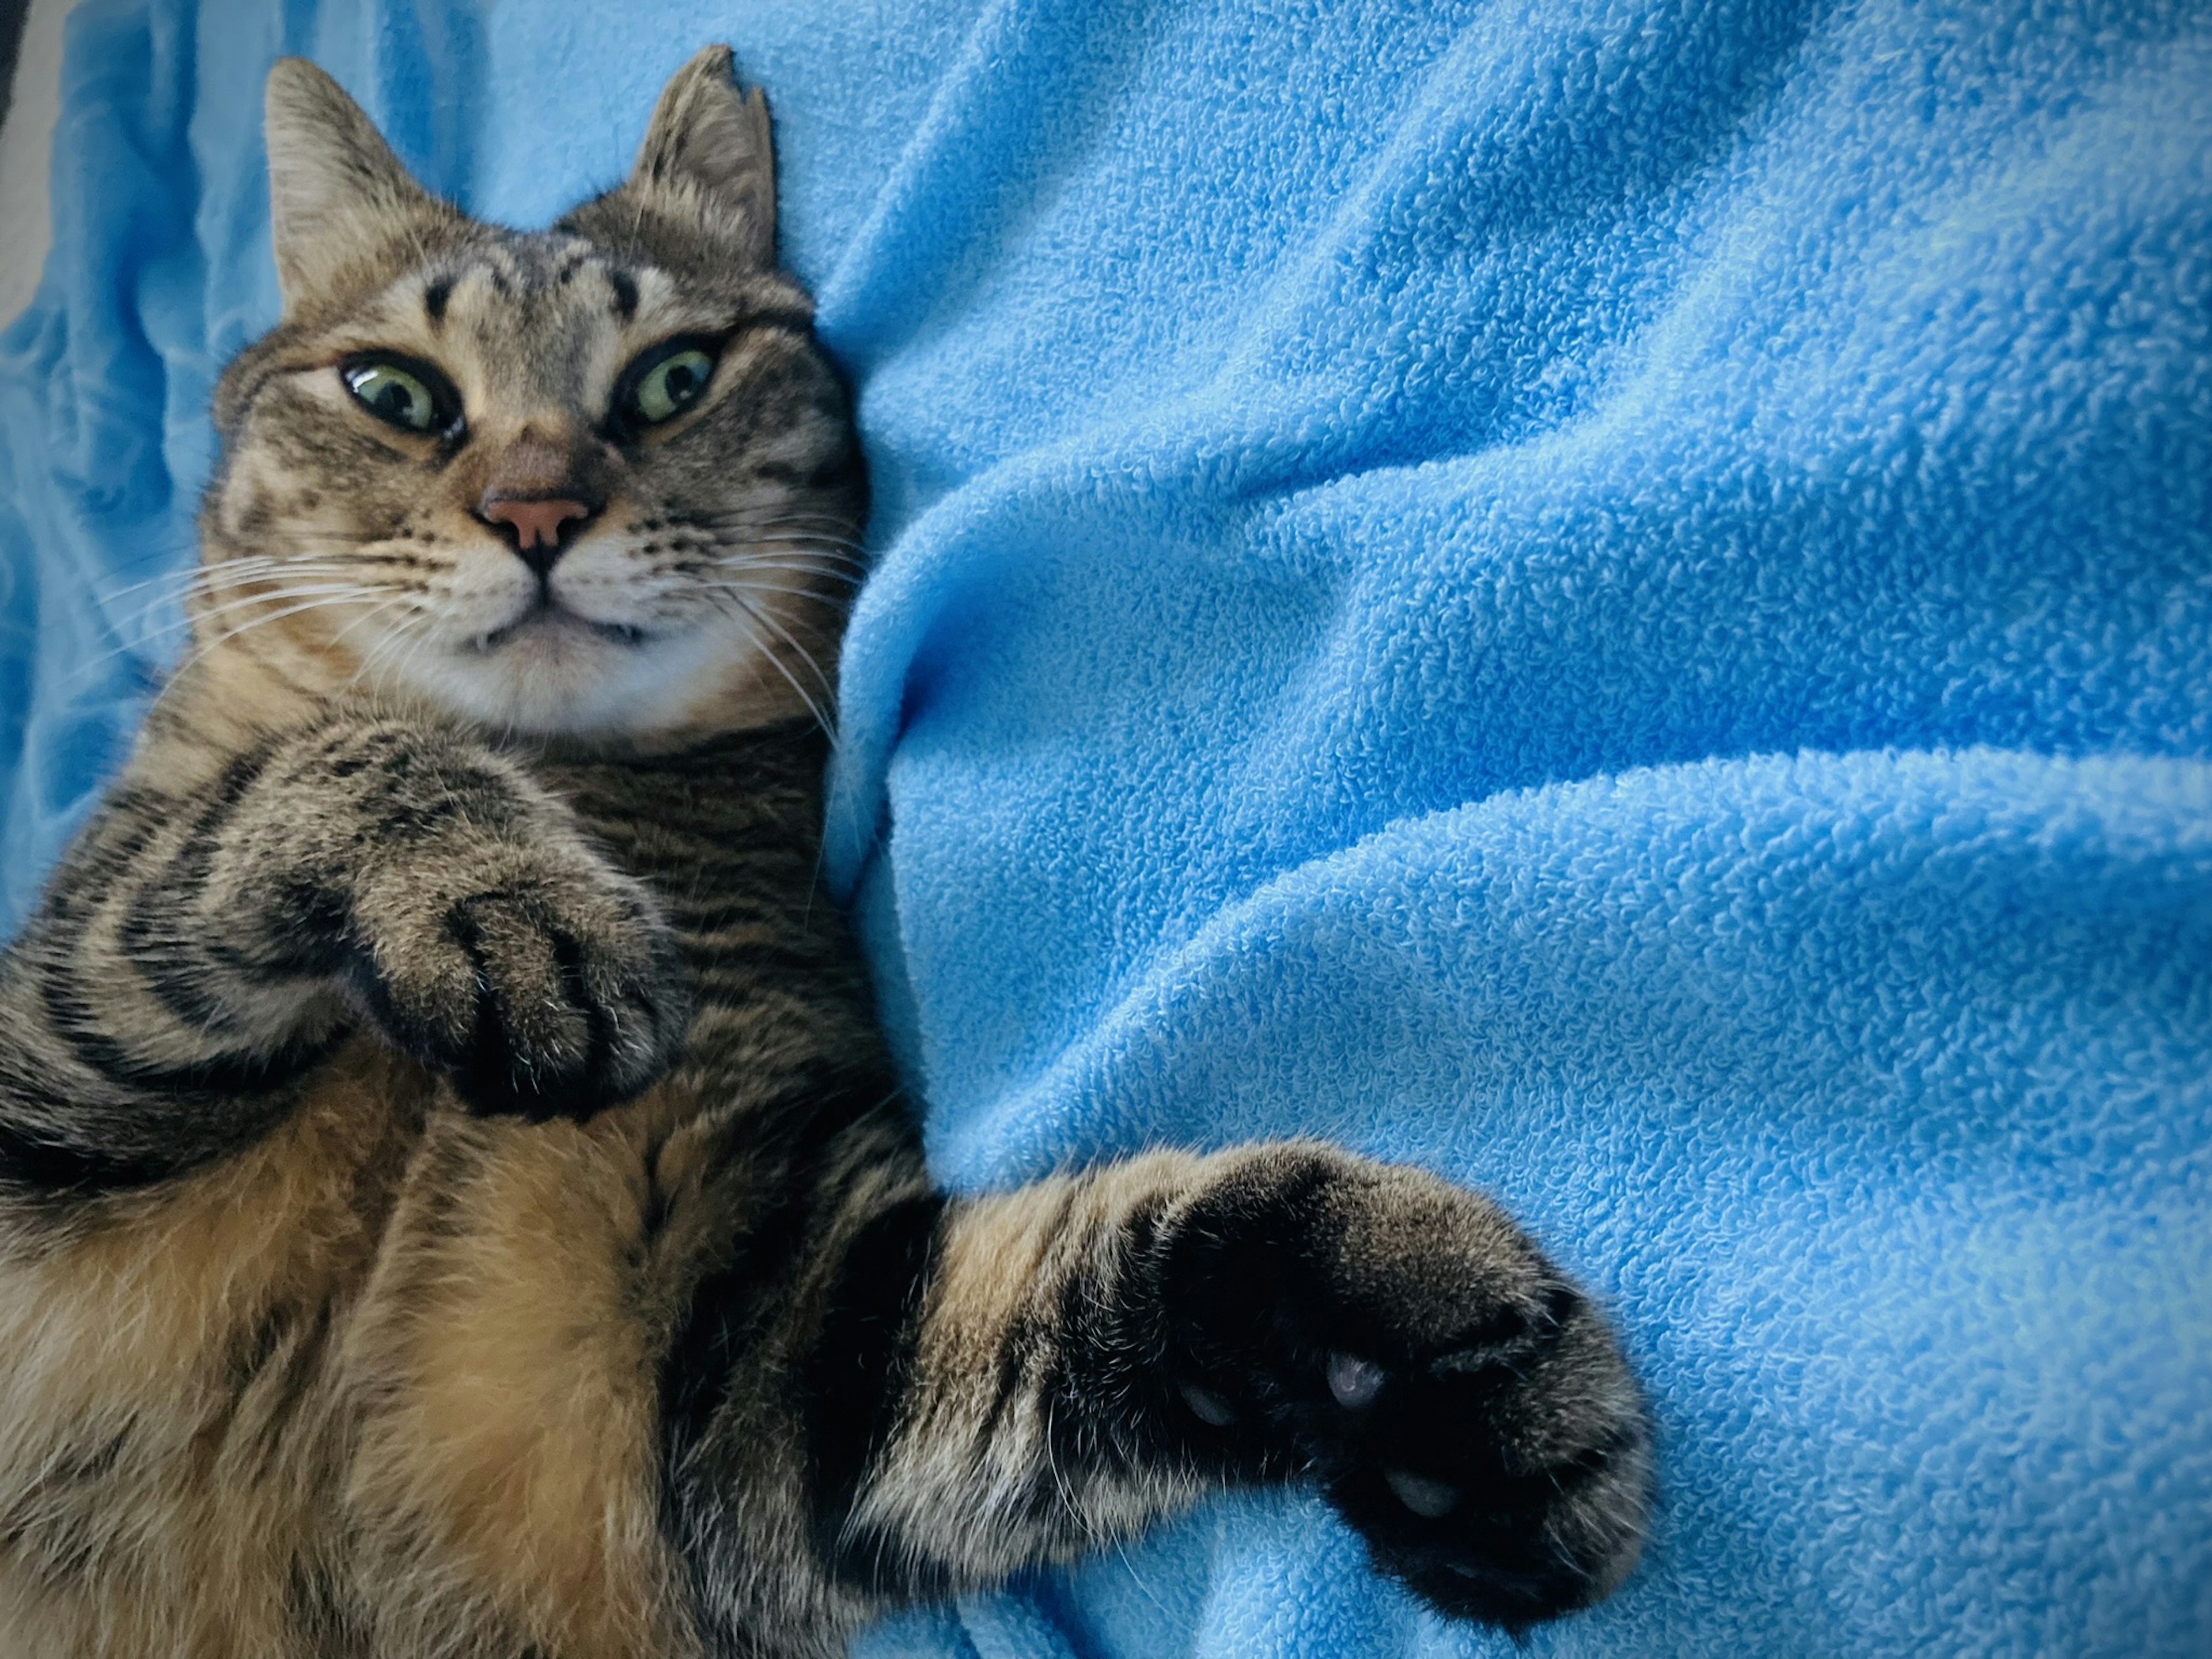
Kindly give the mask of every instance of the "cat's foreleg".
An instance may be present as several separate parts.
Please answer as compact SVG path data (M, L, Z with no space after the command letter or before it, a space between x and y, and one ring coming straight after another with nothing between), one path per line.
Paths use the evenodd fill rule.
M910 1594L980 1582L1122 1539L1222 1485L1312 1480L1364 1537L1376 1563L1446 1612L1517 1627L1596 1600L1616 1586L1638 1555L1650 1499L1650 1433L1639 1394L1601 1316L1493 1203L1426 1174L1300 1142L1206 1156L1158 1153L947 1207L930 1227L903 1346L884 1358L890 1385L863 1468L825 1503L844 1569Z
M441 727L393 719L338 718L264 742L188 786L166 786L157 757L140 759L80 837L0 972L0 1176L59 1188L134 1182L191 1166L258 1133L288 1084L365 1020L403 1052L450 1075L464 1097L481 1108L537 1115L592 1110L642 1087L678 1050L688 1016L676 945L647 892L595 854L567 808L487 748Z

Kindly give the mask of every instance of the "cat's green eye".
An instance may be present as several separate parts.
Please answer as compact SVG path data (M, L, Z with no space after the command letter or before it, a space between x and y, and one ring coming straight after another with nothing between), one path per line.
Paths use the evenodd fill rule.
M633 422L650 425L665 422L696 401L704 392L715 365L712 355L698 345L678 343L657 349L635 365L625 378L629 388L623 411Z
M442 432L457 425L459 417L458 399L447 382L427 367L386 357L370 357L354 360L340 368L343 381L352 396L378 418L404 430L423 434Z

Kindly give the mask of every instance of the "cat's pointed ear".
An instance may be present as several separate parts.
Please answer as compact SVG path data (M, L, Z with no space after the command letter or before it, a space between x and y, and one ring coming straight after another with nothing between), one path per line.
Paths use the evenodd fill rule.
M459 216L413 180L361 108L329 75L302 58L279 59L269 74L265 98L265 132L270 167L272 238L281 285L289 307L375 277L374 264L395 243Z
M676 73L660 95L631 176L620 193L643 199L654 212L696 229L727 254L754 265L773 265L775 255L775 173L770 119L765 98L758 88L742 92L733 81L731 48L720 45L701 51Z

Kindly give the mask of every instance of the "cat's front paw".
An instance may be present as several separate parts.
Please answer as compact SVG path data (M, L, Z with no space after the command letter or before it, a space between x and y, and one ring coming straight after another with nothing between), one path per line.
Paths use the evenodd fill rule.
M445 891L428 890L403 872L356 896L356 919L365 943L348 977L356 995L394 1045L448 1076L463 1100L477 1110L530 1118L584 1117L636 1094L662 1074L679 1054L690 1016L688 988L674 937L644 888L580 848L496 848L437 872Z
M1267 1150L1199 1200L1177 1231L1169 1265L1175 1384L1193 1443L1244 1468L1312 1476L1368 1543L1375 1562L1444 1612L1516 1629L1601 1600L1626 1577L1641 1549L1651 1501L1650 1429L1640 1394L1601 1316L1492 1202L1425 1174L1306 1146Z

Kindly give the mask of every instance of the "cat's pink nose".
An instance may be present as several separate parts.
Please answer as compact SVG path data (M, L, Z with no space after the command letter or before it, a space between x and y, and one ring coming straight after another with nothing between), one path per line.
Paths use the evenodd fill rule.
M570 499L531 499L503 498L485 500L479 511L485 521L512 526L515 533L518 550L526 555L534 550L558 548L563 526L571 520L589 518L592 511L584 503Z

